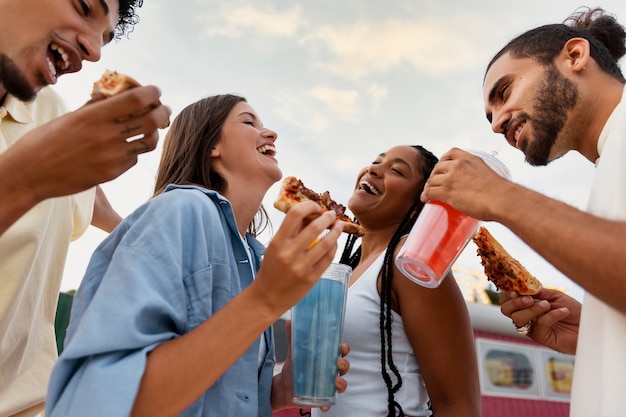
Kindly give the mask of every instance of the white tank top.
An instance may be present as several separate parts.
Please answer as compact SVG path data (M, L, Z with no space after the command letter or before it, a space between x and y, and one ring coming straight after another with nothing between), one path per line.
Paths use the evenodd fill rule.
M383 252L362 275L348 289L343 341L349 344L351 349L347 358L350 362L350 370L344 377L348 383L346 391L338 395L336 404L325 414L316 409L311 410L314 417L343 417L348 416L371 417L387 417L387 389L381 373L381 346L379 320L381 299L376 286L379 273L383 264L385 252ZM402 407L406 416L429 416L430 412L427 408L428 396L422 376L410 343L404 330L402 317L392 311L392 342L394 363L402 376L402 387L395 395L395 399ZM388 369L391 379L395 382L394 374Z

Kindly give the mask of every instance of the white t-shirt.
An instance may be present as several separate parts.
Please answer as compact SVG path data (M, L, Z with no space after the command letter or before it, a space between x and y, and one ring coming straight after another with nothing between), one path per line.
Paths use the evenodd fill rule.
M46 200L36 205L0 236L0 416L34 416L43 410L43 404L51 371L57 357L54 322L58 297L67 253L70 241L81 235L91 222L95 195L95 187L80 194ZM43 88L33 102L24 103L8 95L0 109L0 152L4 152L29 130L68 112L64 102L51 88Z
M626 416L626 401L623 399L626 373L626 316L587 293L584 298L575 365L570 414L573 417L583 417L596 416L609 417ZM598 142L598 150L600 157L596 163L596 170L588 207L589 212L604 218L626 221L626 87L621 100L604 127Z

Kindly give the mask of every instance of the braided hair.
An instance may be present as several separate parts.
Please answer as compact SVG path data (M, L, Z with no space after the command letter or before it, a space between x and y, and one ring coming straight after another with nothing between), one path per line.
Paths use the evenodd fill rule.
M438 160L436 156L420 145L413 145L419 154L421 173L424 179L417 194L416 198L402 220L389 242L381 271L381 298L379 322L381 345L381 371L388 393L388 417L405 417L402 407L395 399L395 394L400 388L402 384L402 378L393 360L392 349L392 334L391 325L392 321L391 308L391 295L394 259L393 255L398 244L403 236L409 233L424 205L420 199L420 195L429 176ZM354 268L359 264L361 256L361 246L354 250L357 239L354 235L349 235L340 259L340 263L346 264ZM395 378L395 384L387 368L391 370Z

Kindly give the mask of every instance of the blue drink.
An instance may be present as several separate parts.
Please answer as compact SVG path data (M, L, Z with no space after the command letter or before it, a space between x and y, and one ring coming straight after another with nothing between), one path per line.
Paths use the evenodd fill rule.
M352 269L346 265L332 264L315 286L311 290L292 310L292 371L293 401L297 404L311 406L331 405L335 403L336 388L335 383L335 378L338 374L337 361L340 355L340 346L342 335L344 311L348 279Z

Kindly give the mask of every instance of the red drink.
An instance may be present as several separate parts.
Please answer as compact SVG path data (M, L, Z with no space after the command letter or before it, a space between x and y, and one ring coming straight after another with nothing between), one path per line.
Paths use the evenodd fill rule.
M445 275L477 230L479 221L447 205L437 201L429 201L422 210L395 262L400 271L414 282L426 287L433 288L438 286ZM476 150L465 150L470 154L480 157L488 166L501 176L509 180L511 176L505 165L491 154Z
M449 269L460 254L476 231L479 221L447 205L437 201L430 201L424 207L410 233L396 260L397 267L410 279L417 283L427 287L437 287Z

